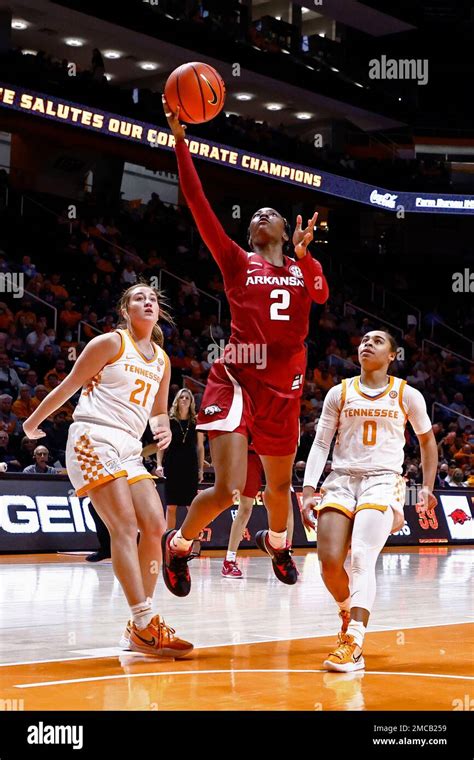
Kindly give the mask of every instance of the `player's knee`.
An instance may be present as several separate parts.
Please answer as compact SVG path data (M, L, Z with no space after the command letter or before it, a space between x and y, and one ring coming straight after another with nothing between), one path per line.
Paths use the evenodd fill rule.
M215 496L219 503L224 506L229 506L239 499L241 493L245 485L240 478L235 477L223 482L216 483L215 487Z
M327 550L323 552L318 552L318 556L321 573L325 578L332 576L338 575L343 567L344 563L344 558L337 552Z
M112 541L131 539L131 540L135 540L138 532L138 524L136 519L131 518L129 519L115 521L108 526Z
M370 557L367 548L364 544L358 543L360 544L353 545L351 549L351 566L352 572L356 574L360 574L366 572L369 566L370 561Z
M291 481L291 477L276 480L275 482L267 482L265 492L273 495L284 496L288 495L290 493Z
M148 537L154 536L158 539L160 539L166 528L166 522L163 515L158 514L154 514L147 517L145 520L141 520L138 525L141 534Z

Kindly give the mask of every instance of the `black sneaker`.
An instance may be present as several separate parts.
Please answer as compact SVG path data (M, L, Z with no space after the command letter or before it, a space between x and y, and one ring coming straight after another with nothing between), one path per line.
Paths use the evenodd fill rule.
M191 586L191 579L188 566L188 562L196 556L191 547L188 553L184 554L179 554L172 550L170 546L170 541L177 532L176 530L167 530L163 535L161 540L163 557L162 562L162 571L165 584L170 592L179 597L183 597L189 594Z
M271 557L274 572L277 578L284 584L291 585L297 583L298 571L291 557L291 548L287 547L281 550L274 549L269 543L268 534L268 530L263 530L256 533L255 538L257 545L260 549Z
M106 559L111 559L110 553L104 552L100 550L98 551L88 555L89 556L85 557L86 561L91 562L99 562Z

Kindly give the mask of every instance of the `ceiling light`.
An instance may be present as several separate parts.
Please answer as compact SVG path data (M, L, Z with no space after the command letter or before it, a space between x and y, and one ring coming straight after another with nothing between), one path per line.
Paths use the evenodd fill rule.
M354 81L354 84L359 87L361 88L365 88L363 87L365 86L359 83Z
M12 28L16 30L22 30L27 29L30 25L29 23L22 19L14 18L11 23L11 28Z
M275 16L276 20L281 20L281 16L276 16L276 18Z
M252 94L248 93L238 93L235 95L236 99L237 99L241 101L250 101L254 97Z
M223 112L225 113L226 117L228 117L232 115L237 116L239 116L238 112L228 111Z
M319 36L324 38L326 35L326 33L324 32L320 33L319 32Z
M158 64L153 62L148 61L145 61L138 63L138 65L141 69L149 71L155 70L158 68Z
M338 69L334 67L330 67L330 69L334 72L339 73L339 69Z
M66 45L73 47L81 47L84 45L84 41L82 39L74 38L66 38L64 41Z
M269 103L264 107L268 110L273 111L277 111L282 110L283 106L282 104L276 103Z
M22 54L27 55L37 55L37 51L34 50L24 49L22 50Z
M305 112L298 112L295 117L301 120L306 120L311 119L313 115L311 113Z
M107 81L111 81L114 77L115 76L109 73L107 73L106 72L105 77Z
M288 54L290 54L290 51L286 50L288 49L283 48L281 49L283 53Z
M310 66L311 65L306 65L306 69L307 68L313 71L315 70L314 67Z
M118 59L122 57L122 53L118 51L114 50L107 50L103 52L104 57L111 60Z
M309 9L304 7L303 6L301 10L302 14L307 14L309 11Z

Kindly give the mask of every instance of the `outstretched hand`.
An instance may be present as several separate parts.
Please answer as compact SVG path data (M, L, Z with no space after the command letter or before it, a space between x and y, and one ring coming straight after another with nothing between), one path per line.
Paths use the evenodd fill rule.
M164 94L162 94L162 101L165 114L169 126L171 130L176 142L181 141L185 139L185 134L186 126L179 122L179 115L180 109L179 104L175 113L172 111L168 103Z
M314 231L318 216L318 212L315 212L312 218L308 220L308 225L304 230L302 227L302 215L297 215L296 226L293 235L292 241L295 248L295 254L298 259L303 258L307 252L307 247L313 239Z

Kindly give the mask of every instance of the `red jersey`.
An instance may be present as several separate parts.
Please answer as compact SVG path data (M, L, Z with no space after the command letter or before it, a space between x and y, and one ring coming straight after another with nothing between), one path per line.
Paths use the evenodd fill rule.
M306 350L304 342L308 332L311 300L322 305L328 299L329 291L320 263L308 255L296 261L285 256L283 266L273 265L257 253L245 251L227 235L207 200L185 141L179 141L176 146L181 187L203 240L209 249L222 273L231 314L231 335L222 358L229 370L239 382L245 383L245 377L249 375L260 381L280 396L291 398L302 395L306 364Z

